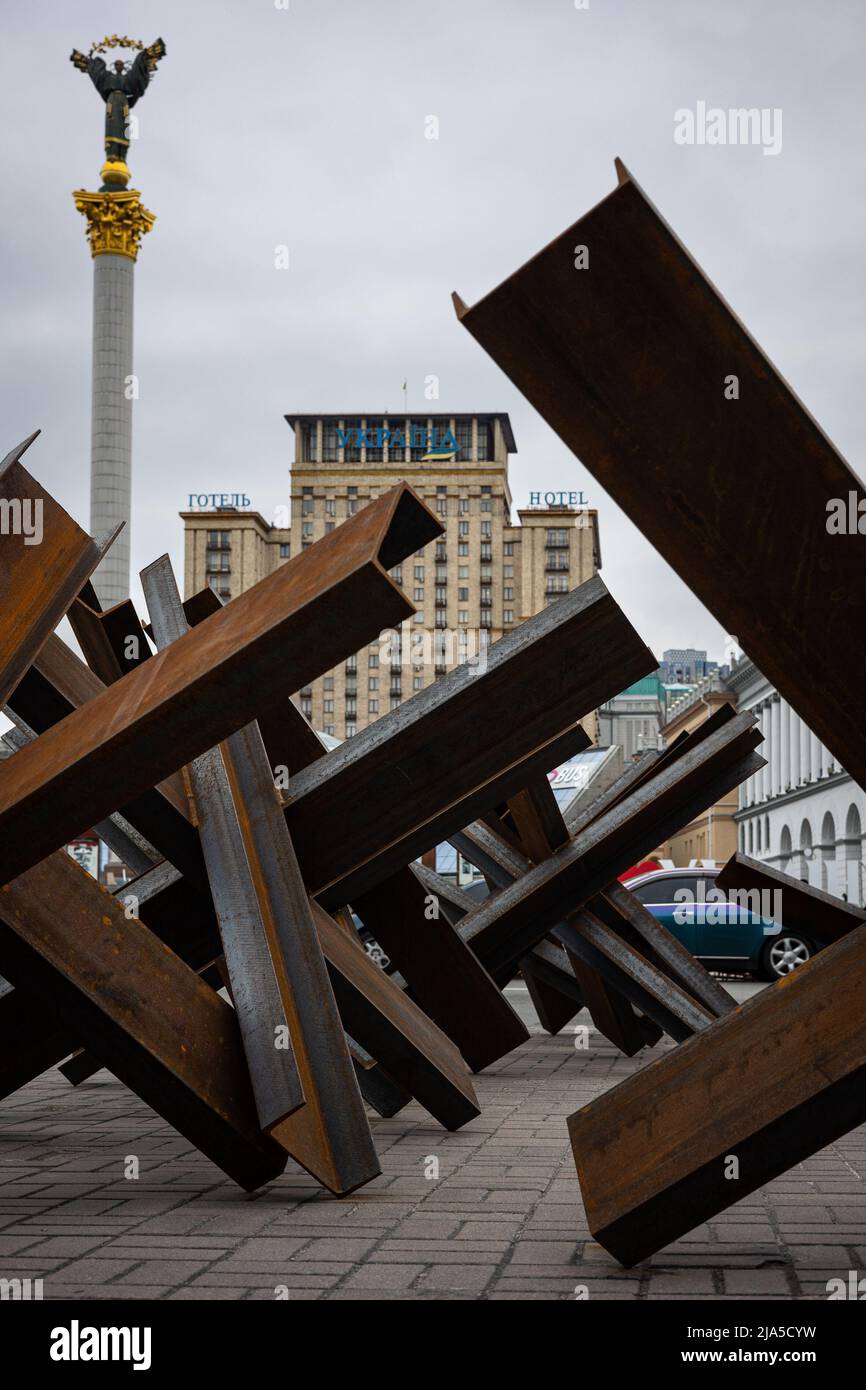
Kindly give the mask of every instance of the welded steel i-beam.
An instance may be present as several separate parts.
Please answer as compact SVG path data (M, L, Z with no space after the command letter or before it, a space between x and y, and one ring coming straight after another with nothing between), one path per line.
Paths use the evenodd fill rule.
M546 774L562 757L552 746L557 737L568 738L578 750L588 742L576 721L625 685L656 668L657 662L598 577L594 577L493 644L477 667L463 664L290 780L285 813L307 885L326 906L342 905L477 817L479 813L525 786L528 777Z
M117 532L92 540L22 466L20 458L37 435L33 435L14 448L0 463L0 701L2 705L109 548Z
M771 987L569 1117L569 1131L590 1230L598 1242L626 1266L637 1263L866 1121L866 927L861 927ZM737 1177L731 1176L730 1156L737 1158Z
M338 528L74 712L8 761L0 787L0 880L13 877L74 836L241 727L270 703L278 702L345 656L377 637L383 626L399 624L415 610L386 571L442 532L439 523L406 484L382 495Z
M91 1053L242 1186L250 1190L278 1175L285 1166L286 1152L260 1131L234 1011L144 925L126 916L122 904L102 888L62 850L0 889L0 970L44 1017L46 1034L63 1022Z
M459 319L685 581L861 786L866 784L866 722L860 716L860 696L866 685L866 522L863 485L620 162L618 188L470 309L455 295ZM736 564L719 565L719 538L736 532ZM590 268L575 268L575 247L585 247ZM840 531L827 511L846 517Z
M264 746L255 722L190 763L188 770L211 889L219 923L236 1011L243 1017L242 1032L258 1102L260 1077L266 1099L299 1088L304 1104L288 1119L288 1109L269 1130L296 1160L333 1191L342 1195L377 1177L380 1168L313 920ZM142 582L156 644L161 650L189 630L167 555L142 572Z

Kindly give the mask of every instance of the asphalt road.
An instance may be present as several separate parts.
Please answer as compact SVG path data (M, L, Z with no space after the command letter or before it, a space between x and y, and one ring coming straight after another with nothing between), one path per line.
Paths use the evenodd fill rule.
M508 999L531 1033L542 1033L543 1031L530 999L526 986L521 980L508 985L505 992ZM767 982L750 979L739 979L722 982L723 986L740 1004L767 986Z

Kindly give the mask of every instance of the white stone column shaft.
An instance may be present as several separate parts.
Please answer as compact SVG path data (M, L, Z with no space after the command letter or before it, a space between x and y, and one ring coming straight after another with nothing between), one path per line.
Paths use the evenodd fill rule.
M91 471L90 532L96 536L124 522L124 528L95 572L93 582L104 609L129 597L130 575L131 462L133 379L133 300L135 261L122 254L105 253L94 256Z

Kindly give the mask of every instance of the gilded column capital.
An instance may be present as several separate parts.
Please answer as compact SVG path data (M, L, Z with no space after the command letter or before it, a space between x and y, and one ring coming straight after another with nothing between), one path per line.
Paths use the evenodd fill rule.
M157 218L141 204L139 191L132 189L116 191L89 192L81 189L73 193L76 209L84 215L87 221L87 233L93 257L103 254L119 254L136 261L141 237L150 231Z

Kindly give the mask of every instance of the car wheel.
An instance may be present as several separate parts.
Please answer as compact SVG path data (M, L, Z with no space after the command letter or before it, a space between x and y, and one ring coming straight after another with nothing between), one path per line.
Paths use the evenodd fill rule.
M810 942L800 935L782 931L778 936L767 942L764 948L762 960L763 973L767 979L774 980L783 978L808 960L813 955L813 948Z

